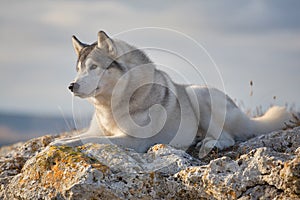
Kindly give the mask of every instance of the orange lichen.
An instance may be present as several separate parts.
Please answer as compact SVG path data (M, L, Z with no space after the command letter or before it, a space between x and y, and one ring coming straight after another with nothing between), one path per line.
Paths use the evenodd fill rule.
M81 152L80 149L68 147L59 147L51 146L47 152L44 152L37 156L35 162L30 163L27 167L26 172L22 174L19 183L23 185L23 184L27 184L33 181L39 182L46 188L51 187L59 191L66 187L70 186L72 183L76 182L75 178L78 172L79 171L90 166L100 171L104 174L109 172L109 167L99 162L96 159L89 157Z
M152 150L154 151L158 151L160 149L166 148L166 145L164 144L158 144L154 146L153 146Z

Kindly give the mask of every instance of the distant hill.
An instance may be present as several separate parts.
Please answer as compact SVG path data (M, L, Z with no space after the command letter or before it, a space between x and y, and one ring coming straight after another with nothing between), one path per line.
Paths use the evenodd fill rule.
M70 117L66 117L65 119L61 116L41 116L25 114L21 114L3 113L0 112L0 146L6 145L20 141L27 140L31 138L47 134L57 134L66 131L75 130L74 120Z

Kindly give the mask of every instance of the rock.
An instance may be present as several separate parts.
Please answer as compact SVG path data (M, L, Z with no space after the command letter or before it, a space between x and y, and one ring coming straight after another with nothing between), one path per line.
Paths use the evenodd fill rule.
M115 145L103 144L87 144L74 148L63 146L57 147L48 145L56 138L52 136L45 136L9 147L0 148L0 199L244 199L300 199L300 127L290 130L273 132L238 144L223 151L214 150L206 157L201 160L197 158L199 148L195 147L189 150L189 154L183 151L162 144L158 144L150 148L147 153L142 154L130 149L124 149Z

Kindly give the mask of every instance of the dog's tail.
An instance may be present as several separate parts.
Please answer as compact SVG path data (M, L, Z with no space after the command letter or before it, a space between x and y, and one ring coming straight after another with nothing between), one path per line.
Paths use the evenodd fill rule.
M250 121L251 130L252 134L256 136L261 134L270 132L286 128L293 118L293 116L291 113L287 111L285 107L281 107L275 106L269 109L263 116L255 118L251 118Z

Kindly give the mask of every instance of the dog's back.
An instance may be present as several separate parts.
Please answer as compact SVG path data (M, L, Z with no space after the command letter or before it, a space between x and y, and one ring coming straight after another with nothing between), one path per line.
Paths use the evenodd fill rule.
M245 140L252 136L268 132L284 127L284 122L291 119L291 115L282 108L273 108L262 117L251 119L242 112L227 95L217 89L192 85L181 85L174 83L166 73L158 70L144 52L122 41L111 39L101 30L98 35L98 41L91 45L82 44L77 38L73 36L73 45L78 57L77 70L78 72L74 82L69 87L73 94L82 98L89 98L95 107L95 113L89 130L85 133L69 140L59 141L55 144L77 145L84 142L114 143L126 147L132 148L140 152L146 151L151 146L157 143L166 143L181 148L188 148L192 143L196 135L203 138L204 148L210 149L216 146L221 149L225 148L234 144L236 140Z

